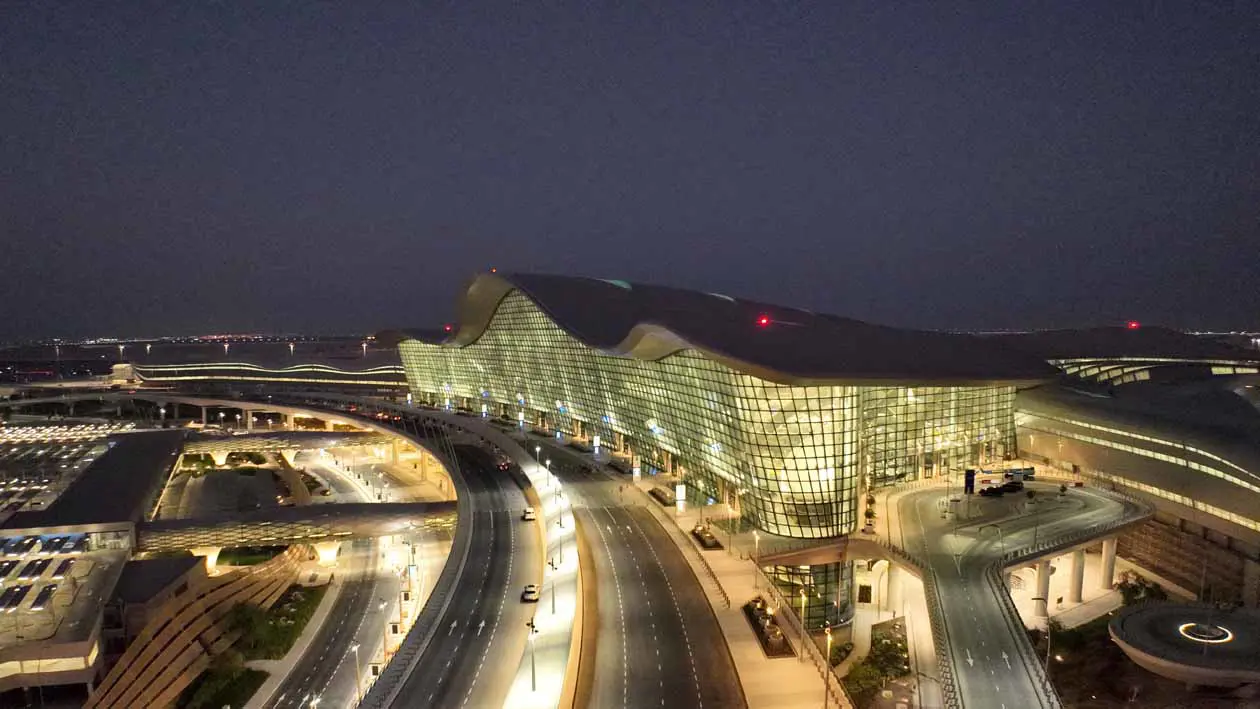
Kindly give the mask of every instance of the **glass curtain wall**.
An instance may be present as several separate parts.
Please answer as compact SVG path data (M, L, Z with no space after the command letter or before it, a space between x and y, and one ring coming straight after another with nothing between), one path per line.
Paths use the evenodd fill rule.
M908 390L900 387L796 386L778 384L733 370L689 349L652 362L592 350L560 328L525 295L514 290L504 298L482 336L470 345L455 349L406 339L399 347L410 389L419 400L459 402L473 412L494 412L513 420L542 421L555 430L601 436L606 445L622 439L648 462L662 463L666 453L694 492L722 501L737 500L743 516L763 531L795 538L826 538L848 534L856 528L858 491L864 459L874 485L918 476L924 468L919 450L935 455L947 445L964 446L976 436L1013 437L1013 390L998 388Z

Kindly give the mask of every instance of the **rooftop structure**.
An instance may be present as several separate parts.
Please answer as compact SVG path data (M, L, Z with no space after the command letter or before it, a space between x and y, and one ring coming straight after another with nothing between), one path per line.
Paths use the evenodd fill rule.
M186 433L178 430L135 433L110 438L106 451L45 509L19 511L0 524L1 529L50 529L109 524L133 524L140 521L152 507L181 451Z

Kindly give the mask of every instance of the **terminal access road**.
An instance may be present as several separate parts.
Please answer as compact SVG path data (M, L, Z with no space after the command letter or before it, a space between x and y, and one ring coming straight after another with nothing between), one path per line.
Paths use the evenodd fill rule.
M393 707L503 707L527 642L527 624L539 606L520 602L521 588L528 583L540 583L540 540L534 523L520 519L526 504L521 490L506 473L497 469L494 456L476 447L457 445L455 451L470 494L474 497L469 558L459 588L436 627L436 632L402 686Z
M1007 590L993 588L986 578L986 569L1007 551L1031 546L1035 539L1055 539L1123 516L1125 504L1083 488L1072 488L1062 500L1045 500L1054 495L1058 486L1029 483L1028 488L1037 490L1044 501L1030 507L1028 511L1010 514L1010 499L962 501L981 509L967 521L942 512L950 499L946 488L936 487L904 494L897 502L900 531L906 549L923 559L935 575L942 612L950 640L949 652L965 706L998 709L1027 709L1058 706L1027 666L1018 643L1028 643L1022 623L1010 623L998 594Z
M596 604L598 628L594 652L594 675L587 707L604 709L636 707L729 708L746 706L735 668L723 636L702 589L681 552L630 485L595 470L577 453L533 440L525 446L542 445L552 461L551 469L564 485L593 558L595 580L584 579L584 603ZM591 662L590 650L584 647L583 663Z

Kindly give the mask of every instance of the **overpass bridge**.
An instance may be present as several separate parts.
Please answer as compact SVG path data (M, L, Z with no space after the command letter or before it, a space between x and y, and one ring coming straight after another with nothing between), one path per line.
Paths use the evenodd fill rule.
M369 538L421 529L440 539L450 539L456 524L456 501L418 503L356 503L311 505L296 507L274 507L215 517L150 521L137 526L137 552L157 552L249 546L274 546L298 544L312 544L356 538Z

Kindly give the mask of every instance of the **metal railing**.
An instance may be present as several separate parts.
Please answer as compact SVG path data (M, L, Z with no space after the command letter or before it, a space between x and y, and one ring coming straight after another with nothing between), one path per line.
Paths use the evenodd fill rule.
M678 536L681 540L679 546L691 551L692 555L698 560L706 576L712 581L726 608L732 607L730 597L705 557L686 536L682 529L672 520L665 519L662 524L669 534ZM665 516L666 514L655 500L649 499L647 506L656 516ZM638 490L645 496L648 494L636 485L631 488Z

